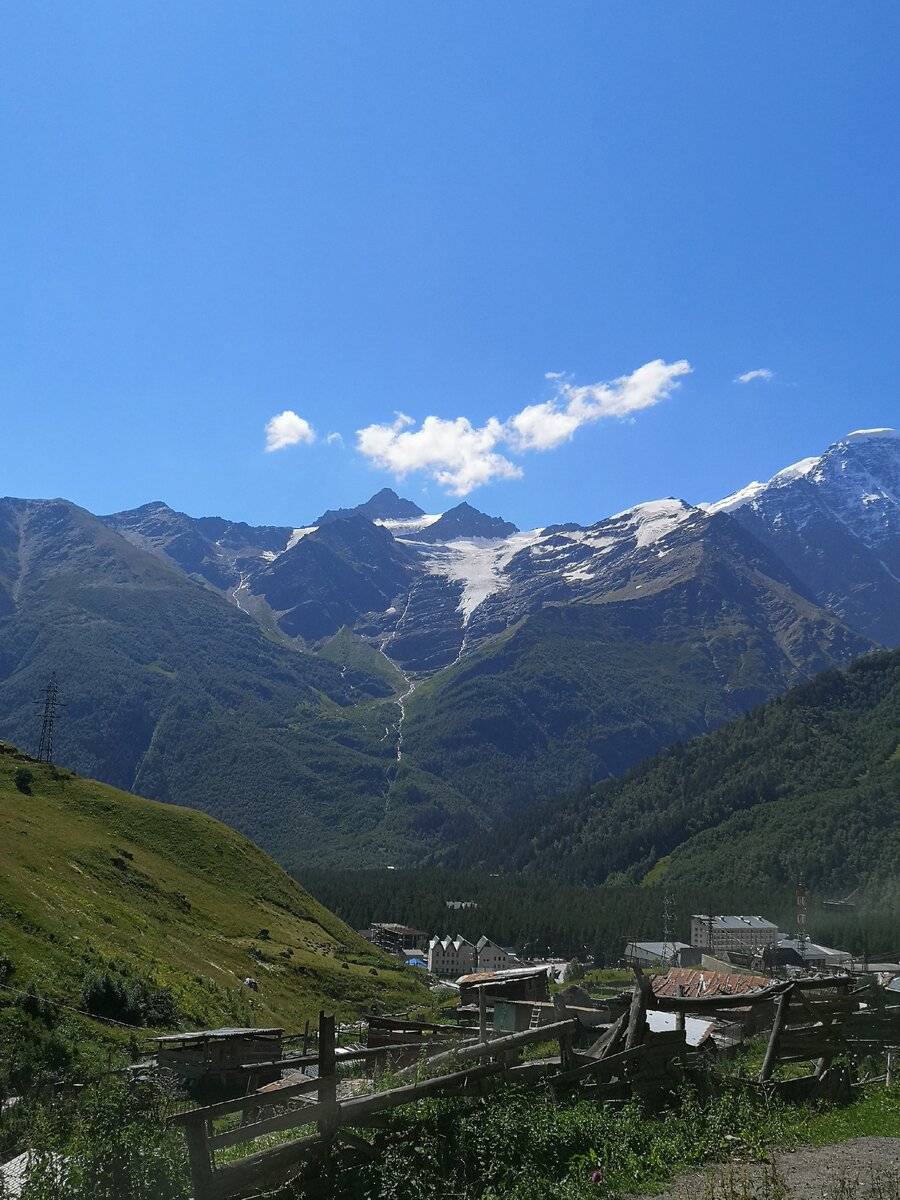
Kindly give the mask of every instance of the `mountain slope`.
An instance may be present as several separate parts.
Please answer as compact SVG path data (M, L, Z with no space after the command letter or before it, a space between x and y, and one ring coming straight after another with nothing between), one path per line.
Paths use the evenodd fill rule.
M741 886L790 884L802 873L816 888L852 889L872 878L895 878L900 841L900 651L866 656L844 671L828 671L712 734L670 748L617 780L605 782L578 798L536 807L522 817L497 829L484 862L510 869L536 869L581 882L599 882L621 872L629 878L702 885L726 878Z
M331 914L252 843L202 813L145 800L30 760L0 742L0 954L6 986L22 989L34 981L39 993L83 1009L91 981L104 974L128 985L143 979L151 995L166 988L170 996L156 999L161 1019L147 1022L166 1025L279 1024L294 1030L324 1004L348 1015L376 1005L386 1010L416 1002L425 990ZM247 976L258 980L255 993L242 985Z
M230 823L285 860L331 845L338 849L380 820L396 762L395 737L385 740L385 727L394 728L398 714L392 685L382 676L292 650L265 637L253 621L208 588L188 580L173 567L134 546L87 513L66 502L4 501L0 503L0 582L8 601L0 620L0 735L25 746L36 745L39 713L34 707L52 671L57 671L63 699L56 742L57 760L80 772L157 799L190 804Z
M807 459L776 474L767 484L755 483L710 507L711 512L728 512L780 558L803 584L809 595L875 641L888 646L900 645L900 435L892 429L854 432L829 448L823 456Z
M407 701L403 753L420 768L439 776L492 817L621 772L663 746L711 730L824 668L847 662L873 646L791 589L785 569L729 519L702 517L669 541L665 555L608 569L607 580L620 583L595 603L547 604L417 688ZM516 603L515 583L496 602Z

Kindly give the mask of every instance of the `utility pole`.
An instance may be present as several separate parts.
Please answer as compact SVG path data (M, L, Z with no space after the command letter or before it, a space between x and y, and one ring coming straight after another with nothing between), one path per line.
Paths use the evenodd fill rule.
M59 689L54 672L45 690L43 702L43 716L38 753L38 761L50 764L53 760L53 749L54 727L57 709L60 705L59 698Z

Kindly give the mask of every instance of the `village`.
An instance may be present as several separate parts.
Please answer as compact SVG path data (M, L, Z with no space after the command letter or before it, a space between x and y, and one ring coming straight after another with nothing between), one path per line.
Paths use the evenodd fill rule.
M431 936L397 922L376 922L365 932L372 942L428 976L435 1001L432 1013L373 1014L355 1024L339 1026L325 1010L301 1032L274 1028L225 1028L156 1036L153 1056L131 1068L134 1075L166 1071L192 1097L169 1122L185 1135L194 1200L238 1200L290 1181L296 1196L321 1196L333 1171L373 1162L398 1133L387 1117L424 1097L482 1097L504 1087L549 1089L555 1097L578 1095L614 1107L634 1097L651 1113L677 1105L686 1085L708 1099L736 1089L789 1102L847 1104L865 1089L892 1085L900 1066L900 962L868 962L812 942L805 933L802 904L799 932L789 937L759 914L693 914L690 944L667 939L626 943L619 968L603 969L559 961L529 961L483 936L474 943L460 936ZM7 1192L15 1197L19 1161L2 1168Z

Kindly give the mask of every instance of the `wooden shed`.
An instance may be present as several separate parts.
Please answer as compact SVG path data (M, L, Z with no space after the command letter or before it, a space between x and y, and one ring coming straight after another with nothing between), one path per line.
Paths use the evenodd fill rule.
M281 1075L280 1067L270 1067L254 1070L254 1065L276 1063L283 1058L282 1042L284 1030L280 1028L221 1028L216 1029L162 1036L154 1039L158 1066L174 1072L196 1094L240 1094L247 1090L249 1081L254 1089L279 1079Z

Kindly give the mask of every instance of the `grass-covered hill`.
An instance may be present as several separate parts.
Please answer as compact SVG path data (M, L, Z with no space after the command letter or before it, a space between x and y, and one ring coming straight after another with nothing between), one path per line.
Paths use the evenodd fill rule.
M674 746L616 779L585 790L580 797L539 806L503 825L487 843L472 843L456 862L512 869L536 869L581 883L596 883L620 876L627 880L711 887L726 878L741 886L779 887L796 880L801 872L814 887L848 891L862 884L896 881L900 859L900 651L865 656L845 671L828 671L713 733Z
M420 1002L428 993L414 977L377 951L323 907L250 841L204 814L140 798L32 761L0 742L0 1002L0 1040L28 993L132 1025L161 1028L202 1027L232 1023L277 1024L294 1031L322 1007L346 1017L371 1009L396 1010ZM246 977L258 981L258 992L243 986Z

